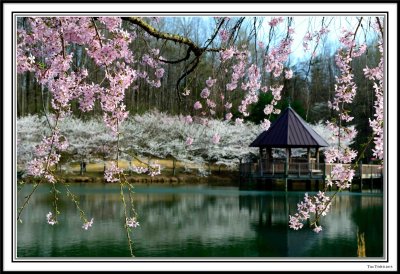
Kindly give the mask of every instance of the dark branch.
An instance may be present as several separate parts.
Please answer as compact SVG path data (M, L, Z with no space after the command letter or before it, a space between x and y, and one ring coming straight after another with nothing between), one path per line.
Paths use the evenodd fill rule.
M376 17L376 20L380 30L380 32L382 36L383 39L384 36L383 27L382 27L379 17Z
M359 20L359 21L353 36L353 41L355 41L356 36L360 26L363 19L363 18L362 16ZM352 57L353 48L355 47L352 47L350 48L349 57Z
M164 63L172 64L176 64L184 61L189 59L190 57L191 49L190 51L189 47L186 53L186 56L180 59L176 60L172 60L158 59L160 61Z
M222 26L225 20L221 20L221 21L215 31L211 38L207 40L207 43L205 47L200 47L189 38L174 34L162 32L153 27L142 19L138 17L121 17L121 19L136 25L142 29L150 35L158 39L162 39L185 45L188 47L187 50L186 55L182 58L175 60L158 59L161 62L171 64L175 64L189 60L192 51L196 58L188 65L193 64L178 80L176 86L178 91L178 87L182 79L188 76L198 65L200 56L205 52L218 52L224 49L220 48L208 48L217 35L219 30ZM178 92L179 102L181 100Z
M205 51L213 41L217 35L223 24L225 20L226 19L222 19L218 26L214 32L211 38L207 40L207 43L205 47L204 46Z
M200 58L198 55L196 58L192 60L192 62L187 66L193 65L187 70L185 70L185 73L181 75L177 82L176 87L176 89L178 96L179 101L181 101L181 98L179 92L179 85L182 80L195 70L195 69L199 63L200 59Z

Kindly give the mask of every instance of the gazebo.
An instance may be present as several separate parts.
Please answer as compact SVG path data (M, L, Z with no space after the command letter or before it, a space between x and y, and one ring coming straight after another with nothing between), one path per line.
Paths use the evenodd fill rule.
M305 180L318 179L324 179L325 175L325 168L324 163L320 164L319 159L319 148L328 146L328 143L311 128L293 109L289 106L278 118L269 129L261 133L250 145L252 147L259 147L260 153L260 157L256 165L246 166L241 166L241 176L247 176L271 179L285 179L285 189L287 189L287 179ZM292 149L301 148L306 149L306 158L302 157L296 158L292 156ZM283 150L283 157L274 157L273 149ZM310 150L314 150L313 156Z

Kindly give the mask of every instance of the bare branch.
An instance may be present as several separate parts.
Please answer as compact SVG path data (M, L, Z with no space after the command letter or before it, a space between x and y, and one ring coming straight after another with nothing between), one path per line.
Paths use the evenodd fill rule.
M382 37L383 39L384 35L383 28L380 21L379 17L376 17L376 21L379 27Z
M179 101L181 101L181 98L179 92L179 85L182 80L195 70L200 61L200 57L198 55L196 58L192 60L192 62L187 66L193 65L188 69L186 69L184 74L182 74L178 80L176 85L176 89Z
M212 51L216 52L222 49L209 49L205 47L200 47L189 38L174 34L162 32L153 27L140 18L138 17L121 17L121 19L129 22L138 26L155 38L162 39L186 45L191 52L197 57L201 56L205 51ZM182 58L182 61L187 59Z

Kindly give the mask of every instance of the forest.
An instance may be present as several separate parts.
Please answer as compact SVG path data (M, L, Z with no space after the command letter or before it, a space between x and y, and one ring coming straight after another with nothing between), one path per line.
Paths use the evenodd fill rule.
M297 34L303 36L299 45L293 45L294 38L287 39L290 35L288 28L293 27L296 31L296 18L239 17L225 18L195 17L148 17L144 18L122 18L121 28L133 32L130 43L125 46L136 55L130 66L136 74L135 81L124 90L123 103L130 116L156 111L170 115L190 115L194 117L200 113L193 105L197 102L207 105L210 111L205 116L218 120L233 120L237 118L257 124L262 124L264 119L272 121L278 116L274 112L266 114L265 107L275 100L272 92L260 92L258 99L250 103L247 116L241 110L244 92L251 76L246 74L244 64L251 63L259 69L259 87L274 86L281 85L280 97L274 108L283 110L289 103L304 120L312 124L328 121L336 118L335 113L327 104L334 98L336 77L341 73L335 62L335 55L340 45L329 36L331 28L336 26L340 20L349 22L349 18L331 17L316 17L302 24L308 24L307 31ZM367 67L372 68L378 66L380 57L378 36L370 31L374 18L364 18L360 27L360 42L366 49L362 56L353 60L351 64L354 80L357 89L350 115L354 116L352 123L358 132L352 145L357 150L362 149L372 132L368 119L373 119L375 95L373 87L374 83L365 77L363 69ZM38 82L36 72L28 69L17 75L17 116L21 118L30 115L43 116L52 111L52 95L51 88ZM74 42L71 36L71 42L65 45L65 54L69 56L72 70L84 68L91 73L85 78L85 83L95 85L104 81L106 71L100 68L85 44ZM102 117L103 113L101 100L94 100L91 111L83 112L79 100L72 100L70 107L71 115L85 121ZM116 35L98 18L94 18L93 23L105 41ZM280 53L282 74L268 67L273 53L285 47L288 52ZM237 57L229 58L222 62L221 48L234 49L238 52L242 51L244 57L240 60L238 53L231 53ZM18 21L18 28L28 34L30 27L29 18L21 17ZM363 161L370 162L373 157L371 148L364 151ZM237 80L232 77L232 66L237 76ZM293 53L296 46L296 56L292 57L287 53ZM289 73L291 77L285 77L285 73ZM39 65L46 65L42 60Z

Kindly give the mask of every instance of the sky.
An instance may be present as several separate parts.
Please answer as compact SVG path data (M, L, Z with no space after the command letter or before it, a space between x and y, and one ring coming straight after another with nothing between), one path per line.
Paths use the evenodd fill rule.
M189 35L192 40L197 41L201 44L207 40L213 33L215 25L215 21L213 17L207 16L181 16L181 19L173 20L168 20L163 29L164 31L176 33L183 35ZM310 60L311 52L305 52L303 46L303 39L307 31L313 32L320 30L323 16L299 16L293 16L293 26L295 30L293 36L294 40L291 48L292 52L290 59L291 65L306 60ZM331 16L327 15L324 20L324 24L329 29L329 33L325 35L318 47L318 50L321 50L325 43L331 50L325 54L332 55L339 46L339 38L342 34L341 31L343 27L350 29L355 30L360 16L349 15L343 16ZM262 25L258 28L257 39L267 43L268 39L270 27L268 23L272 18L272 16L265 16ZM362 43L368 35L364 35L364 29L368 29L370 22L374 20L374 17L363 17L363 30L359 31L358 36ZM277 26L279 34L276 41L279 41L286 33L287 26L285 22ZM243 25L242 28L252 29L253 17L248 17L247 20L248 25ZM313 49L314 43L310 41L310 48ZM278 14L273 17L279 17ZM282 16L286 19L288 16ZM200 32L197 31L200 27Z

